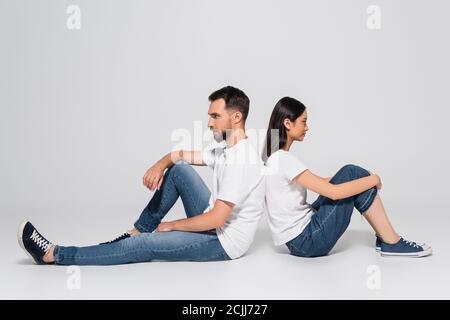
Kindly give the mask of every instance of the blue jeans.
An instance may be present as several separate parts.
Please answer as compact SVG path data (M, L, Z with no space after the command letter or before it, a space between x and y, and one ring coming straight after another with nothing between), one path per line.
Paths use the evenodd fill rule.
M56 246L54 252L56 264L67 265L109 265L142 262L157 260L174 261L211 261L230 260L220 243L215 230L200 232L185 232L181 231L159 232L153 232L178 199L181 197L187 217L191 217L203 213L208 207L210 195L210 191L196 171L189 164L180 163L173 166L166 171L160 190L156 191L152 198L141 214L135 225L141 234L113 243L83 247L70 247Z
M286 243L292 255L304 257L312 257L323 256L328 254L345 231L349 225L354 207L362 214L370 207L377 193L376 186L354 196L338 200L332 200L321 195L317 199L311 206L316 211L311 218L310 222L305 228L300 235ZM371 175L368 171L358 166L349 164L342 167L330 181L333 184L338 184Z

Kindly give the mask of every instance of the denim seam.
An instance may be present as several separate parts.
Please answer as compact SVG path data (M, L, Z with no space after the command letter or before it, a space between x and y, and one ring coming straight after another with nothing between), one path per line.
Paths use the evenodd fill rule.
M160 191L162 192L161 199L159 206L159 208L163 207L165 204L165 202L164 202L167 197L167 192L164 192ZM141 230L139 231L145 230L143 231L149 232L149 229L141 224L139 222L138 224L139 218L137 222L136 220L135 226L139 226ZM153 217L154 219L154 215L150 215L150 219L151 221ZM163 219L158 216L157 218L161 218L158 220L160 221Z
M144 233L145 233L147 229L144 227L139 223L138 222L137 220L134 225L139 231L139 232Z
M340 201L339 199L338 203L335 204L333 208L322 222L322 225L326 223L329 218L336 209ZM313 230L311 234L312 235L313 235L322 229L319 228L314 230Z
M373 193L374 189L370 189L369 193L362 206L361 207L361 208L365 208L365 210L361 210L361 212L363 212L367 210L369 208L366 208L366 205L370 199Z
M180 190L177 189L177 186L174 180L174 177L179 179L179 180L186 190L186 187L187 185L182 177L174 175L175 176L171 177L173 182L174 182L175 187L180 195L181 198L181 195ZM195 214L196 213L198 213L199 209L198 209L196 204L193 198L191 193L187 192L187 194L190 199L192 204L193 204L194 210L196 210ZM187 212L186 213L187 215Z
M154 252L176 252L183 251L187 249L197 248L203 246L206 242L210 243L209 242L216 240L216 238L210 238L212 239L208 239L205 241L201 241L189 244L183 247L180 247L174 250L158 250Z
M73 259L76 257L78 258L87 260L92 259L99 259L113 257L117 257L126 254L133 254L139 252L140 252L140 248L139 250L127 251L122 251L119 253L100 256L91 257L87 256L68 256L63 254L64 259ZM180 248L178 248L174 250L160 250L154 251L159 253L164 252L176 252L183 251L186 249L190 249L198 247L201 247L205 242L209 242L214 240L216 239L207 239L209 240L193 243L195 244L190 244Z
M121 256L121 254L116 254L118 255L109 255L92 257L82 256L68 256L62 255L63 260L69 259L73 260L78 259L86 260L99 259L109 258ZM218 257L227 258L232 259L224 252L220 252L216 254L209 257L211 259ZM139 250L136 250L128 252L125 254L134 254L139 252ZM170 250L165 250L167 251L157 251L160 252L170 252ZM59 262L57 263L61 262L61 256L57 261ZM176 252L178 251L173 251Z

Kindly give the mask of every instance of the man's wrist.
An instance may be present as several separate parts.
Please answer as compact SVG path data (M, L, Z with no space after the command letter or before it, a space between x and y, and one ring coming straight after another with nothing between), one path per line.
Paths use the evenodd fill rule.
M172 153L169 154L161 159L156 163L158 167L159 167L163 170L167 169L167 168L171 167L172 164L174 164L172 157Z
M178 230L178 220L173 220L175 221L171 221L171 230L175 230L174 231Z

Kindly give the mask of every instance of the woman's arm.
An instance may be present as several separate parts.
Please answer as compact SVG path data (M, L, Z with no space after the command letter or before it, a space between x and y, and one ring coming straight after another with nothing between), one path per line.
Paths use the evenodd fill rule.
M308 189L333 200L343 199L358 194L371 188L379 184L380 183L380 179L378 175L372 175L339 184L332 184L328 181L314 174L310 170L305 170L292 180Z

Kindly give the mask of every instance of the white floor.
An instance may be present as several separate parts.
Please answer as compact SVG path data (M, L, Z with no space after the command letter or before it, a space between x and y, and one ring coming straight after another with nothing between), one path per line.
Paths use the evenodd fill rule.
M382 258L374 251L374 237L368 225L355 209L351 225L329 256L310 259L290 256L286 248L277 248L272 245L271 238L265 218L261 224L251 250L242 258L235 261L198 263L190 262L154 262L105 267L95 266L84 266L80 268L80 289L69 289L68 284L73 277L65 266L34 266L17 244L15 233L21 214L17 209L10 209L10 214L3 213L1 239L2 252L0 298L5 299L96 299L100 298L127 299L376 299L450 299L450 252L447 239L449 219L444 221L432 218L438 211L442 217L442 206L401 208L391 204L389 210L398 214L393 214L392 219L398 231L413 240L425 241L433 247L434 253L431 257L415 259L407 258ZM124 208L100 208L96 210L76 209L72 207L70 212L61 208L50 208L45 212L30 209L23 217L29 217L42 233L51 240L62 244L85 245L114 237L126 228L134 214L123 214ZM182 210L178 203L175 210Z

